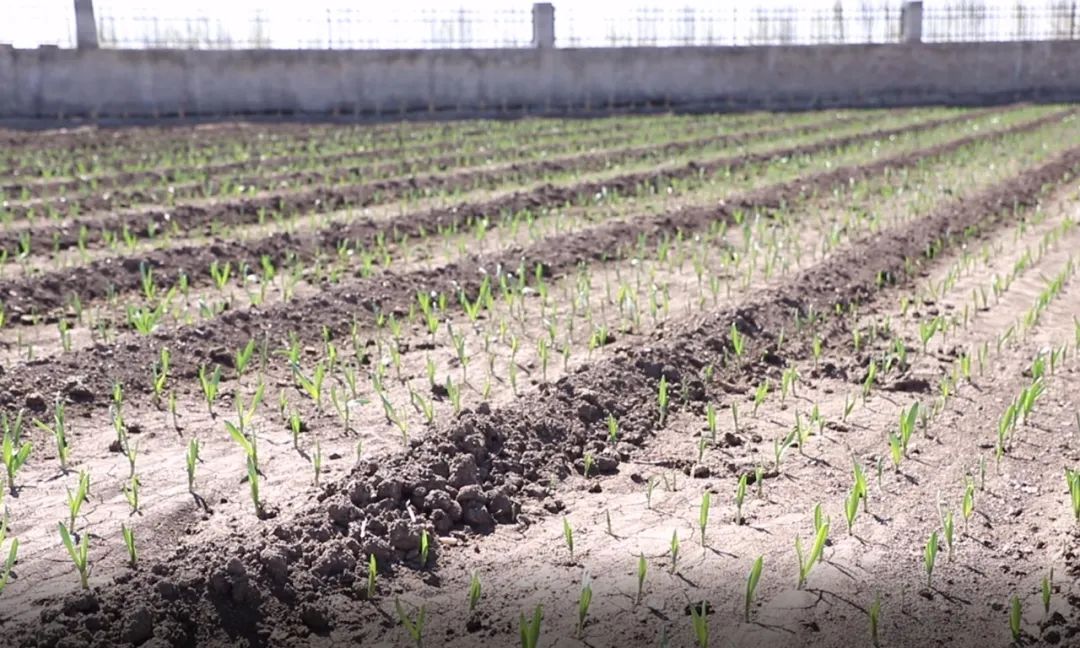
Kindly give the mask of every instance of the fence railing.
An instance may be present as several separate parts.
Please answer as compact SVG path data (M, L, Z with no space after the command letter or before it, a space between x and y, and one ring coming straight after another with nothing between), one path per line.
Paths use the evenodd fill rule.
M790 6L756 5L751 2L716 3L697 0L669 4L658 0L650 6L567 0L562 4L506 9L483 9L442 5L408 9L389 1L384 8L365 3L363 9L336 0L266 3L240 0L200 1L138 7L122 0L75 0L80 19L72 9L72 0L0 0L0 41L22 47L94 45L107 48L250 49L379 49L573 47L798 45L860 43L998 41L1080 39L1080 0L928 0L919 3L896 0L840 0L832 4L793 1ZM904 17L905 6L918 8L915 33Z
M1019 3L1008 5L987 5L976 2L962 2L950 5L927 4L923 11L923 41L934 42L1042 40L1071 40L1080 38L1080 3L1073 1L1061 1L1032 5Z
M256 49L265 48L288 49L376 49L451 48L514 48L530 46L532 25L529 11L507 10L444 9L430 8L408 13L381 13L349 8L326 9L304 13L263 8L254 10L250 16L189 16L157 13L103 12L96 18L101 47L140 48Z
M574 7L556 12L556 45L570 47L616 46L728 46L790 44L881 43L898 41L900 37L900 5L889 6L841 5L828 9L808 7L751 7L738 3L730 3L729 7L684 7L642 8L621 13L586 7Z

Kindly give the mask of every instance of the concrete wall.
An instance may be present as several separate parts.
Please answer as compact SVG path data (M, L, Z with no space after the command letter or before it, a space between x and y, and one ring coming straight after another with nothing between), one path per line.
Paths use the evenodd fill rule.
M925 103L983 103L1023 100L1080 100L1080 41L1043 42L813 46L479 50L337 51L249 51L0 49L0 118L48 119L78 117L116 118L246 114L389 115L422 111L491 112L522 110L556 112L594 110L648 104L679 109L763 107L793 109L840 105L867 106Z

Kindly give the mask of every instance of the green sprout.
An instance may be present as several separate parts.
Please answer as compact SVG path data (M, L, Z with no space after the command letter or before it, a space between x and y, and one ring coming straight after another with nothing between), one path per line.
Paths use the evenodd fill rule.
M904 456L908 457L908 451L909 443L917 421L919 412L919 403L914 403L910 409L902 411L900 419L900 436L901 446Z
M961 512L964 519L966 529L968 522L974 511L974 501L975 487L973 479L967 478L966 481L964 494L961 503Z
M263 505L260 496L259 477L259 473L257 465L253 456L249 455L247 458L247 473L250 490L250 494L255 510L257 516L262 517L264 512Z
M924 549L924 564L927 575L927 587L932 588L932 575L939 547L939 540L937 531L935 529L931 534Z
M234 357L234 367L238 377L242 376L252 357L256 346L255 340L251 338L245 346L237 350Z
M796 535L795 542L796 552L799 564L799 576L797 589L802 589L814 564L820 560L828 535L830 525L828 521L823 521L817 528L812 546L811 547L809 553L804 553L800 538Z
M215 365L214 370L208 374L205 365L200 365L198 372L198 380L208 407L209 414L214 418L213 405L219 394L219 390L221 377L221 370L220 366Z
M748 576L745 596L744 621L750 623L750 610L761 575L763 568L763 556L759 556L754 562Z
M1009 624L1012 638L1015 643L1019 644L1022 636L1022 604L1018 596L1014 595L1011 600L1009 619Z
M409 636L418 648L421 648L423 644L423 634L426 617L426 608L422 604L418 609L414 619L404 608L399 599L395 597L395 610L402 625L406 630Z
M665 374L660 377L658 396L659 416L659 425L663 427L668 413L669 399L668 389L669 387Z
M1080 470L1073 470L1066 468L1065 471L1066 480L1070 495L1070 500L1075 519L1080 523Z
M6 470L8 487L12 494L16 494L16 476L18 472L27 461L32 449L32 444L28 441L20 442L22 436L7 426L6 414L4 420L4 431L2 443L0 447L0 457ZM21 427L21 412L18 419L20 425L15 427Z
M1043 577L1041 584L1041 596L1045 615L1049 615L1051 602L1053 581L1053 567L1051 566L1048 575Z
M706 546L706 533L708 522L710 505L711 503L711 493L707 490L703 492L699 510L699 525L702 547Z
M194 493L194 487L196 468L197 464L200 460L199 454L200 452L200 444L197 438L192 438L189 442L185 457L187 478L188 488L189 492Z
M426 566L428 562L430 547L430 537L426 529L421 529L420 548L420 558L422 566Z
M567 518L564 515L563 520L563 535L564 541L568 549L571 562L574 562L574 537L573 530Z
M585 452L583 459L583 477L587 480L595 461L595 460L591 452Z
M531 620L527 620L523 612L521 613L519 623L521 648L538 648L541 625L543 617L543 611L542 606L536 605L535 609Z
M871 635L872 645L876 648L880 646L879 633L881 606L881 602L880 595L875 595L875 599L869 608L869 612Z
M706 416L707 428L710 434L711 441L715 444L718 425L716 410L712 403L708 403L706 406Z
M738 329L733 322L730 329L730 337L733 349L737 358L742 358L745 348L746 342L745 337Z
M575 636L580 639L582 636L593 594L590 579L587 573L583 577L581 590L579 595L578 616L578 622Z
M292 438L294 450L295 449L299 450L299 437L304 428L304 424L299 414L296 410L292 410L288 420Z
M82 589L89 589L88 579L89 575L88 548L89 540L89 534L85 533L81 534L81 540L77 546L73 541L71 535L63 523L59 523L58 527L62 543L67 550L72 561L79 575Z
M789 432L787 436L774 440L773 448L774 450L774 468L777 473L780 474L781 461L787 450L797 441L798 431L794 429Z
M925 355L927 351L927 346L929 341L938 329L942 322L940 315L928 321L920 322L919 325L919 337L922 344L922 351Z
M845 394L845 400L841 418L842 422L846 422L848 418L853 410L855 406L857 401L851 398L849 394Z
M5 589L13 570L17 557L19 542L18 538L13 538L10 545L5 563L3 573L0 577L0 594ZM4 533L0 535L0 543L2 543L3 536L6 535L6 528ZM6 518L3 523L3 526L6 527Z
M735 520L735 525L740 525L743 523L742 508L746 496L747 488L748 475L744 472L740 477L737 486L735 496L736 511Z
M894 466L894 471L898 472L901 464L904 457L902 440L901 440L900 436L892 432L888 432L888 440L892 462Z
M619 432L618 422L613 415L609 414L607 419L608 441L613 444L617 441Z
M159 360L152 366L153 376L152 385L155 401L160 406L162 396L168 377L170 366L170 351L163 346L160 351Z
M370 554L368 564L367 587L366 591L368 600L374 599L376 593L377 579L377 574L378 572L376 559L374 554Z
M135 568L137 561L137 554L135 544L135 539L134 530L122 523L121 528L124 543L128 553L130 566Z
M82 505L88 498L90 486L90 477L85 471L81 471L79 477L78 484L74 493L69 487L67 490L67 503L69 515L68 529L71 533L75 533L75 523Z
M132 475L127 483L125 483L122 489L124 495L131 509L131 514L136 514L139 510L139 495L141 483L138 475Z
M219 265L217 261L213 260L210 265L210 273L214 283L219 291L223 290L229 279L231 272L232 266L231 262L227 262L223 265Z
M844 511L847 524L848 534L853 536L853 527L859 511L860 492L857 485L851 489L848 496L845 500L845 507Z
M690 606L692 626L698 648L708 648L709 642L709 634L707 604L703 600L698 607Z
M470 582L468 590L469 611L474 612L482 595L482 584L476 571L472 571L470 578Z
M322 408L323 385L326 375L326 365L321 361L315 365L313 376L309 377L302 372L298 366L294 365L293 370L296 380L301 388L316 404L316 409L321 412Z
M954 533L954 516L953 511L949 510L943 517L942 521L943 525L943 532L947 550L947 559L950 563L953 557Z
M769 389L769 383L766 377L755 390L754 403L752 414L756 417L758 409L765 401L768 395Z
M50 426L36 419L33 420L34 424L40 429L52 435L56 444L58 457L62 471L66 472L68 467L68 460L70 453L70 448L67 440L66 419L64 402L61 398L57 398L55 402L54 417L53 416L54 424Z
M853 457L853 471L854 481L853 492L858 498L862 500L864 512L868 512L868 485L864 470L858 460Z

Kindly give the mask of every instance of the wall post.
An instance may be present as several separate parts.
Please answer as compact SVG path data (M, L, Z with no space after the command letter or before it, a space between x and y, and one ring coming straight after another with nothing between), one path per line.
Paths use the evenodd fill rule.
M93 6L93 0L74 0L75 15L76 23L76 45L78 49L97 49L99 45Z
M534 3L532 10L533 36L533 47L538 48L553 48L555 44L554 11L554 6L550 3Z
M909 0L903 3L901 9L901 41L907 43L917 43L922 42L923 2L920 0L915 1Z

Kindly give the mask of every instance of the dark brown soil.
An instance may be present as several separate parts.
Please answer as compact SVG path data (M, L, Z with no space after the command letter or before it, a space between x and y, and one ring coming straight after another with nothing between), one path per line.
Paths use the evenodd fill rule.
M253 159L243 162L212 163L197 166L198 171L216 175L242 170L251 170L317 160L328 164L347 159L364 160L407 154L436 156L450 152L463 140L482 140L491 133L488 129L462 129L446 124L429 128L390 126L367 128L366 151L348 151L324 155L311 151L313 144L326 137L328 129L294 124L240 125L221 124L194 128L139 129L136 138L123 130L82 129L70 132L59 131L33 135L15 134L14 139L20 143L11 150L35 150L39 148L55 148L65 138L76 134L90 142L86 148L73 151L75 155L93 156L98 151L107 150L115 155L117 145L126 153L110 163L122 167L137 162L144 165L147 155L158 155L162 146L175 150L183 158L186 151L200 154L233 153L238 145ZM65 188L78 188L88 185L74 162L68 172L70 178L44 178L40 166L10 168L11 177L27 179L0 183L0 193L19 194L25 186L36 195L49 195ZM625 140L635 127L629 123L599 124L591 127L574 127L572 138L565 138L569 130L554 123L537 122L536 135L527 144L547 142L557 147L561 139L608 138L613 144ZM166 181L179 171L194 168L186 163L178 167L139 172L127 172L96 174L97 188L106 188L159 178ZM264 142L287 137L295 154L283 154L265 157ZM737 129L761 123L760 115L725 120L726 127ZM18 156L12 155L7 160L8 165L18 164ZM904 114L904 109L885 111L889 114Z
M455 206L405 214L388 221L362 217L311 233L283 233L252 241L217 240L210 246L175 246L135 256L97 260L75 271L48 272L23 279L0 282L0 291L8 295L5 306L14 324L34 322L33 313L55 322L61 309L68 309L75 294L84 304L112 293L136 291L141 285L140 267L152 268L157 285L165 290L175 285L180 275L185 273L192 287L210 284L208 268L212 260L257 268L264 254L278 266L288 257L308 261L344 243L359 250L368 248L389 232L391 240L414 239L425 232L468 227L476 218L485 218L497 226L505 216L526 209L537 210L569 204L602 191L623 196L657 190L673 180L725 169L732 170L777 159L811 154L925 128L931 124L876 131L757 154L716 159L658 172L631 173L601 181L587 181L568 186L549 185L480 202L463 202ZM883 160L868 166L841 169L821 175L821 187L834 186L839 180L883 173L890 167L899 168L961 148L982 139L1033 130L1069 115L1065 111L996 131L969 136L944 145ZM772 209L818 186L817 179L805 186L801 180L773 196L771 187L748 198L731 200L722 214L696 210L652 225L649 236L701 227L718 218L729 218L733 210ZM558 241L574 252L570 265L594 256L595 250L615 250L635 241L639 233L647 232L636 224L617 224L598 233L605 245L593 247L595 239L580 236ZM474 267L516 266L523 261L532 266L526 251L515 250L498 259L478 259ZM198 221L221 222L239 215L220 205L217 209L194 208ZM465 281L472 269L466 268L447 277L448 284ZM407 280L402 283L415 287L417 281Z
M504 408L482 408L466 413L403 452L360 464L348 479L327 485L319 502L303 515L264 527L267 533L181 550L172 559L133 572L109 585L49 602L38 623L10 628L5 638L14 645L113 645L151 641L164 645L294 645L348 641L387 644L401 640L378 607L363 604L366 560L374 555L384 574L418 572L437 589L446 548L437 540L427 567L417 560L422 529L437 539L457 530L467 543L503 524L522 523L520 508L532 499L549 497L548 476L571 477L585 452L594 454L600 473L614 473L662 428L656 403L657 384L663 376L673 389L671 416L730 399L729 390L742 393L766 373L809 356L810 334L791 328L792 312L825 313L826 340L850 340L847 318L832 316L834 305L857 305L865 311L896 300L894 285L907 286L931 260L923 256L929 245L946 251L1009 222L1015 213L1033 208L1046 191L1080 172L1080 150L1076 148L968 199L943 204L915 223L868 239L736 308L672 323L647 347L617 347L596 363ZM823 189L860 172L848 169L825 173L734 203L761 207L760 202L798 195L812 187ZM445 636L447 645L493 645L494 637L512 636L516 620L480 616L471 627L478 635ZM918 645L929 634L917 617L894 621L893 645ZM748 339L748 356L762 361L734 361L729 332L733 323ZM620 420L622 442L611 448L603 422L609 412ZM551 243L544 257L552 267L579 253ZM970 611L1007 600L1009 592L990 588ZM517 587L527 589L535 575L517 573ZM1075 608L1056 625L1076 627ZM854 371L863 360L849 353L845 369ZM722 616L711 629L715 637L725 636ZM102 362L88 354L76 354L76 363ZM344 304L372 298L337 294ZM375 595L381 600L394 592L382 584ZM682 215L672 215L670 227L684 226ZM707 364L716 368L709 381L701 377ZM954 621L960 627L972 622L960 613ZM288 320L283 314L266 314L272 322ZM318 303L324 321L331 303ZM468 617L463 595L458 618ZM721 218L732 206L707 216ZM618 645L600 638L593 645ZM744 578L741 565L732 580ZM637 228L661 227L660 221ZM878 583L887 592L892 583Z
M308 152L267 157L256 153L249 160L199 165L195 167L186 165L141 171L126 171L92 177L94 190L99 191L138 184L157 183L173 183L195 175L216 178L240 172L260 172L257 176L242 179L234 175L230 180L233 184L274 186L285 180L293 184L312 184L306 175L283 173L291 167L298 165L327 166L348 162L354 175L399 175L412 172L414 166L422 164L426 170L444 170L459 166L472 165L487 159L480 153L468 155L454 152L462 146L458 140L405 146L404 142L386 144L363 150L350 150L331 153ZM564 134L557 129L545 130L542 136L515 146L516 151L542 147L548 154L580 151L581 136L600 135L596 140L585 139L584 144L591 148L611 148L625 145L632 134L625 128L596 128L578 132L575 139L553 139ZM90 186L90 179L78 178L33 179L0 184L0 194L14 198L26 190L33 198L78 190ZM725 129L738 130L742 125L758 122L759 117L726 121ZM371 164L361 167L354 165L367 160L377 161L388 157L405 159L391 164ZM350 167L333 170L336 178L349 177ZM692 133L699 129L684 126L673 131L672 136L681 131ZM830 116L822 125L844 121ZM488 155L495 156L499 151L493 148Z
M753 139L758 133L709 137L695 143L683 142L605 152L523 162L490 169L480 168L449 173L391 178L366 183L265 192L260 195L204 204L180 204L169 207L154 207L96 217L87 216L71 218L62 226L33 226L30 241L31 251L43 253L83 246L92 247L102 244L102 230L122 232L143 240L167 231L177 234L205 232L212 223L227 226L258 223L302 213L357 209L413 196L418 197L442 191L452 195L458 192L523 183L554 173L599 171L613 164L625 164L697 148L708 142ZM983 116L991 110L925 121L890 129L879 129L776 151L714 159L663 173L634 173L600 182L590 182L568 188L545 186L528 193L533 201L548 201L558 204L592 194L598 188L636 186L724 168L735 168L789 156L807 154L906 133L923 131ZM157 196L137 190L126 197L102 194L54 205L65 213L77 203L78 211L122 209L140 203L166 203L167 189ZM27 228L12 228L0 234L0 249L15 255ZM14 205L7 210L21 219L28 208ZM327 180L317 173L303 172L317 183ZM798 127L794 131L819 131L821 127ZM488 209L508 208L494 203ZM553 191L560 192L553 198L545 197Z
M504 268L512 274L523 268L528 276L540 264L548 277L563 275L583 262L617 259L643 236L648 241L702 229L717 221L731 220L737 212L767 211L860 178L872 177L959 149L986 138L1001 136L1005 132L970 135L923 151L910 152L862 166L844 167L811 175L730 198L723 206L691 209L602 225L580 232L551 237L527 249L511 249L431 269L400 274L391 272L348 282L312 297L269 307L223 314L212 327L201 325L161 331L129 341L124 347L99 346L61 356L57 361L30 368L33 376L0 376L0 395L14 405L39 392L60 392L69 375L79 375L90 394L108 395L113 381L146 387L147 366L165 340L170 340L177 375L193 377L201 362L246 344L249 339L280 340L294 333L307 343L319 343L324 325L341 336L351 328L358 307L372 313L377 309L403 316L419 291L432 291L455 295L461 289L472 296L479 288L484 268ZM105 262L91 266L95 271L52 278L49 283L14 287L7 292L16 295L41 287L27 306L67 305L70 287L92 277L101 279L83 296L102 296L124 276L128 287L138 287L140 262L151 264L160 287L173 285L180 270L199 266L154 264L154 257L128 259L120 264ZM209 265L209 260L227 258L228 244L223 243L207 248L182 248L174 259L188 259ZM439 219L467 218L469 211L412 215L408 225L396 221L395 226L432 229ZM1064 117L1058 114L1009 128L1015 133ZM371 238L386 227L372 222L366 224L364 233ZM814 150L824 150L841 145L832 140L807 146ZM19 304L15 297L6 304L9 314L19 314ZM626 183L637 187L646 177L661 183L663 176L641 176L641 180ZM359 235L359 222L350 228L350 234ZM287 245L296 243L286 236L278 241ZM265 248L267 253L282 249L272 245ZM744 157L726 163L745 163ZM594 190L578 188L587 195Z

